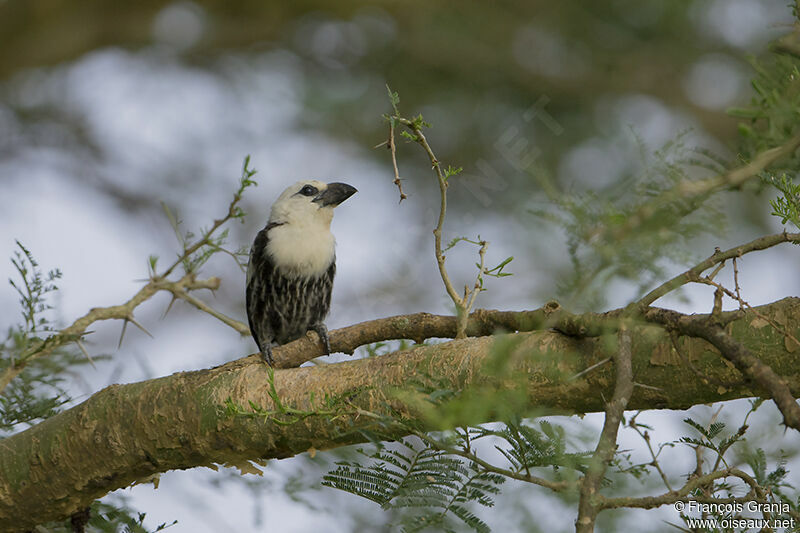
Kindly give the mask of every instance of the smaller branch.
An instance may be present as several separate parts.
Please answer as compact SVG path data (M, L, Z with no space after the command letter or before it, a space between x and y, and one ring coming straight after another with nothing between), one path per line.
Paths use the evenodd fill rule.
M690 479L685 485L676 491L670 491L657 496L638 497L625 497L607 498L599 496L599 504L602 509L627 508L634 508L649 509L672 504L678 501L693 501L703 503L728 503L753 501L753 496L749 495L739 498L716 498L696 496L686 497L691 493L701 487L721 478L734 477L741 479L751 487L752 491L761 492L759 503L768 503L756 481L748 474L736 468L721 470Z
M733 265L734 277L735 291L736 295L735 299L739 302L741 310L744 310L745 303L741 297L739 281L738 276L738 270L737 259L735 256L732 260Z
M721 262L755 251L763 250L785 242L800 243L800 233L791 233L783 232L783 233L761 237L743 245L721 252L717 251L708 258L692 268L657 287L638 301L633 303L628 307L637 307L643 311L661 297L678 288L692 281L697 281L704 271Z
M72 324L33 347L20 358L13 367L7 368L0 376L0 391L4 390L12 380L22 372L27 364L34 359L49 355L53 350L69 341L79 340L91 324L100 320L119 319L126 319L137 306L151 297L157 292L152 283L148 283L137 292L130 300L120 305L101 308L93 308L85 315L79 318Z
M447 195L448 181L439 161L435 155L422 130L421 116L418 120L409 120L398 115L396 106L395 115L390 118L390 135L389 146L392 152L397 182L397 168L395 158L393 127L395 121L404 125L413 132L414 138L424 149L436 174L440 192L440 209L437 224L433 231L434 239L435 255L441 278L448 294L455 305L459 322L456 338L466 338L466 331L467 317L474 304L477 294L481 289L485 265L485 255L488 245L487 241L480 241L480 263L479 272L475 287L471 290L466 285L463 297L458 294L450 278L445 265L445 256L442 249L442 234L447 206Z
M92 308L89 312L58 332L38 343L26 352L0 375L0 394L10 382L20 374L31 360L49 355L58 347L72 341L79 341L86 333L89 326L96 321L119 319L125 320L123 336L127 322L131 322L150 335L133 317L134 309L149 299L160 290L175 290L179 288L183 291L205 288L213 290L219 287L220 281L215 276L204 281L195 280L195 272L187 272L179 281L171 282L166 279L174 270L179 265L204 246L210 245L218 250L222 249L211 241L211 237L220 227L230 220L242 216L241 210L237 206L246 187L255 183L248 179L256 172L247 168L249 160L249 155L245 160L240 186L229 205L225 217L215 220L210 229L204 232L203 237L188 247L184 246L183 252L165 271L158 275L153 272L147 284L123 304L101 308ZM223 316L198 301L205 309L191 302L197 307L209 313L239 331L233 320ZM173 223L178 224L172 218L167 209L167 214Z
M605 420L598 443L581 485L576 528L576 533L589 533L593 531L597 515L602 509L599 498L599 490L606 471L616 452L618 431L627 405L633 392L632 347L631 335L626 323L621 323L618 334L618 347L614 357L616 372L616 381L612 399L606 406Z
M719 174L703 180L684 179L675 185L639 207L635 213L631 214L621 226L612 228L605 228L598 231L597 235L605 240L618 241L648 221L659 215L662 207L674 202L688 203L691 211L703 198L721 190L738 188L745 182L755 177L763 170L776 161L793 152L800 144L800 134L790 139L782 145L759 153L751 162L723 174Z
M442 247L442 235L447 206L448 177L458 173L462 169L443 171L440 161L435 155L422 130L426 125L420 115L413 120L401 117L398 109L399 97L387 85L387 89L394 114L386 117L389 123L389 134L387 145L391 153L394 172L394 181L400 192L401 201L406 198L402 189L396 157L395 132L396 123L402 124L413 133L408 136L422 146L428 156L436 175L440 193L440 209L436 226L433 231L434 237L434 250L439 272L447 293L455 305L457 315L459 319L456 339L466 338L466 328L469 314L473 307L478 293L482 291L483 276L485 272L485 255L488 244L485 240L479 242L480 248L479 252L480 260L479 271L475 284L472 289L465 285L464 296L460 296L450 278L445 263L445 257Z
M714 279L719 272L723 269L725 265L725 261L722 261L722 262L718 264L712 272L712 273L708 275L709 280L710 279ZM718 247L716 248L715 249L715 254L720 252L721 251Z
M650 465L652 465L658 472L664 484L669 492L673 491L672 487L665 473L662 469L658 460L658 454L655 453L652 447L650 435L648 431L642 432L639 426L636 422L636 419L641 412L640 410L629 422L628 426L635 430L644 441L648 449L651 459ZM660 455L661 450L660 448L659 453Z
M0 392L6 388L11 381L21 373L29 362L35 359L49 355L58 347L67 343L80 340L86 333L90 325L98 321L111 320L124 320L126 324L132 322L143 331L148 332L133 317L133 313L136 308L161 290L165 290L174 294L178 292L188 295L186 291L200 289L208 289L213 290L219 287L220 283L219 278L213 277L206 280L195 280L195 274L191 273L184 276L179 280L174 282L166 281L162 276L157 279L152 279L146 284L131 298L123 304L106 307L98 307L90 309L88 313L74 321L71 325L54 334L30 349L18 360L14 366L6 369L0 376ZM211 316L216 316L214 311Z
M432 167L436 174L440 192L440 210L436 227L433 231L434 235L435 255L442 280L448 294L456 306L459 315L464 312L464 303L450 280L445 264L445 257L442 251L442 233L447 207L447 190L448 184L440 164L420 127L416 122L398 116L393 117L412 131L417 142L423 147L431 162Z
M800 135L796 135L782 145L761 152L750 162L729 172L699 181L685 180L678 184L677 190L682 197L694 197L712 193L722 189L739 187L746 181L757 175L763 170L776 161L794 152L800 144Z

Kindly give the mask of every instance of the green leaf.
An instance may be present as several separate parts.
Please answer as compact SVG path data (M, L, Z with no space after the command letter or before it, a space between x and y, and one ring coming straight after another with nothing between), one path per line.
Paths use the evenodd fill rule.
M398 107L400 100L398 93L391 90L388 84L386 84L386 87L390 102L393 109L395 115L399 115Z
M454 176L459 174L463 171L463 167L453 167L449 165L448 166L445 170L445 180L449 179L449 177Z

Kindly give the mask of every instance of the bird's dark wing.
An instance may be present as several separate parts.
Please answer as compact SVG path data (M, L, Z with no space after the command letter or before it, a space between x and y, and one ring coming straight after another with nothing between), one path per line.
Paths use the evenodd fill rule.
M257 234L251 249L247 273L246 292L246 309L251 333L261 353L270 346L275 338L268 320L266 320L267 293L269 289L266 285L272 277L275 269L271 259L266 252L267 245L269 240L268 231L281 223L270 223Z
M333 283L336 271L336 259L334 255L332 263L324 274L314 281L313 294L319 295L313 301L310 311L311 317L310 324L315 325L323 322L329 311L330 307Z

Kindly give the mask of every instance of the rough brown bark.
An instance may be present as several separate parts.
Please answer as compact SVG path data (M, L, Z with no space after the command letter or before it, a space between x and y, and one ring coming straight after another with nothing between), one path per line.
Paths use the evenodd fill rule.
M229 416L222 407L227 397L243 407L251 403L271 408L266 369L253 355L212 369L182 373L137 383L109 386L79 405L3 441L3 451L0 455L0 531L23 531L43 522L66 517L105 494L158 472L218 464L247 465L249 460L289 457L313 448L324 449L364 441L364 436L352 430L369 428L375 422L368 416L348 414L331 423L327 418L313 416L287 426L254 418ZM309 394L350 394L351 405L376 413L385 413L389 405L396 412L414 412L414 397L395 393L410 379L435 380L438 386L458 390L476 386L488 391L522 383L531 412L587 412L604 410L602 397L611 398L614 379L614 365L604 365L574 380L569 378L608 356L599 337L575 338L551 330L511 334L519 343L507 361L511 371L495 377L485 371L497 338L490 336L463 339L374 358L320 366L275 370L275 385L284 405L309 408ZM728 388L703 382L692 369L680 364L668 335L659 326L635 326L631 328L634 381L650 387L636 387L627 406L631 409L683 409L695 404L757 395L762 392L742 382L739 374L704 340L681 338L681 347L697 369L719 382L733 384ZM774 371L783 376L794 394L800 393L800 362L797 357L798 347L750 311L728 325L728 331ZM797 333L800 322L800 299L786 299L755 310ZM579 316L569 316L566 324L576 331L581 330ZM399 430L387 437L401 437Z

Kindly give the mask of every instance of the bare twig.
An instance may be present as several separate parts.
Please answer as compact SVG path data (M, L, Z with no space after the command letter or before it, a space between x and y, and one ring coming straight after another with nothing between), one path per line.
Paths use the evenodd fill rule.
M723 269L725 265L725 261L722 261L722 262L718 264L712 272L712 273L708 275L709 279L714 279L719 272ZM720 253L721 250L717 247L716 249L715 247L715 253Z
M448 294L456 305L460 312L465 307L461 297L456 290L450 279L445 266L445 257L442 250L442 233L447 207L447 190L448 184L440 163L436 157L423 132L420 125L413 121L400 117L394 117L400 122L412 131L417 142L423 147L431 162L432 167L436 174L440 192L440 209L436 227L433 231L434 235L435 254L440 274Z
M744 311L744 304L743 300L741 296L738 275L738 270L737 259L735 256L732 260L733 265L734 279L735 291L736 295L736 299L739 303L740 309Z
M455 305L459 322L459 326L456 338L464 338L469 313L474 305L475 299L482 285L482 277L485 272L485 255L488 244L485 240L478 243L480 247L479 252L480 260L479 271L474 288L465 287L464 295L460 296L456 290L450 278L445 265L445 257L442 247L442 233L447 207L447 195L448 181L439 161L435 155L422 130L421 120L410 120L396 115L390 117L390 127L396 121L404 125L412 132L414 140L422 146L426 153L436 174L440 192L440 209L436 227L433 231L434 235L435 256L442 281L448 294ZM390 148L394 147L393 129L390 129ZM392 148L393 161L395 153ZM395 163L395 173L397 168Z
M703 503L732 503L736 502L743 503L754 500L753 491L757 496L756 501L763 503L768 503L762 490L755 479L747 473L735 468L710 472L701 476L692 478L678 490L672 490L657 496L637 497L627 497L607 498L602 496L598 496L599 504L603 509L623 508L635 508L650 509L666 505L673 504L678 501L693 501ZM743 497L737 498L715 498L699 496L693 493L689 499L689 494L704 486L718 479L722 479L735 476L751 486L751 493Z
M399 203L408 198L407 195L403 192L396 156L395 129L394 121L389 119L389 136L386 144L391 153L394 175L395 176L393 182L398 188L400 196Z
M649 432L645 430L644 433L640 428L639 424L636 422L636 418L641 414L641 410L632 417L628 423L628 426L635 430L644 441L651 457L651 461L649 464L655 468L659 474L664 484L669 491L673 490L668 478L662 469L658 460L658 456L661 452L660 448L658 453L655 453L652 446Z
M164 284L163 287L160 282L158 287L170 292L175 298L183 300L200 310L205 312L229 326L244 336L250 335L250 329L248 325L240 321L234 319L214 309L202 301L196 298L190 294L186 287L177 284L171 283ZM219 286L219 279L215 277L207 281L215 280Z

